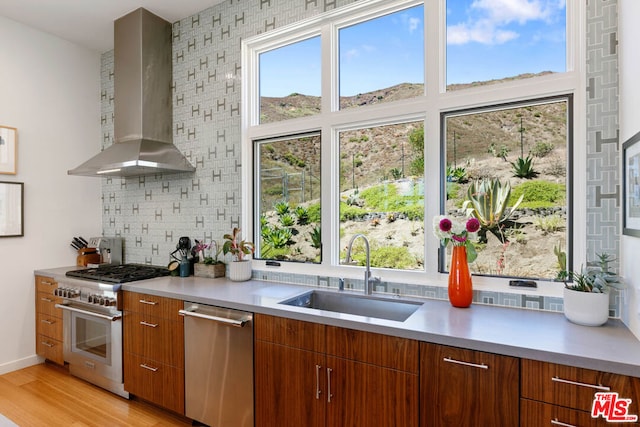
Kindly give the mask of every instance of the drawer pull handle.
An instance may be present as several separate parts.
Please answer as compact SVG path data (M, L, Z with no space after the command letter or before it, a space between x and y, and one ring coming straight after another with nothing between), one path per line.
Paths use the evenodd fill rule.
M331 392L331 375L332 369L328 368L327 369L327 386L328 390L327 397L327 402L330 403L333 396Z
M158 303L159 302L144 300L145 299L140 299L139 302L143 304L152 305L157 305Z
M154 372L158 371L158 368L156 368L149 366L145 364L140 364L140 367L151 371Z
M488 369L488 365L482 364L476 364L468 362L461 361L449 358L450 357L446 357L442 359L445 362L463 365L466 366L475 367L473 368Z
M577 426L559 421L556 419L551 420L551 425L565 427L577 427Z
M46 324L51 325L55 324L55 321L53 321L46 319L41 319L41 322Z
M43 280L41 280L41 283L45 285L51 286L55 283L49 281Z
M319 400L321 392L320 387L320 371L322 367L319 365L315 365L316 369L316 399Z
M150 327L154 328L158 327L158 324L154 324L143 321L140 321L140 323L141 325Z
M41 297L41 299L42 301L51 303L55 301L49 298L43 297Z
M42 341L41 344L46 346L50 348L54 347L54 344L52 344L48 342Z
M610 387L606 386L596 385L578 382L567 380L560 378L556 377L552 377L552 381L567 384L591 388L603 391L611 391Z

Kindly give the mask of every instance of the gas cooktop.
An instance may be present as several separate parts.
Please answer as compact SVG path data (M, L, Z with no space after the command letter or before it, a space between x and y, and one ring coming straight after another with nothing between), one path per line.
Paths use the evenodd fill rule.
M153 278L170 275L169 269L162 267L138 264L110 265L102 265L98 267L70 271L66 272L66 276L110 283L122 283Z

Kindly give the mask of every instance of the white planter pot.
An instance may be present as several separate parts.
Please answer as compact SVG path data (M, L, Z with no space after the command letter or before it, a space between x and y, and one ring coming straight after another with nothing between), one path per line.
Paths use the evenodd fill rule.
M252 264L250 258L249 260L237 261L233 261L229 263L229 276L230 280L235 281L246 281L252 278Z
M600 326L607 322L609 315L609 293L593 293L576 291L564 288L564 313L567 319L573 323L586 326Z

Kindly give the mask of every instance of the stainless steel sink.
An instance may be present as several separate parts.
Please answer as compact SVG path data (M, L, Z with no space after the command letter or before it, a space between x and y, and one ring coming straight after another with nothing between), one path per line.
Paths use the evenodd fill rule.
M309 308L333 312L398 321L404 321L416 311L424 303L411 301L390 299L367 296L315 290L312 290L292 298L285 300L279 303L284 305Z

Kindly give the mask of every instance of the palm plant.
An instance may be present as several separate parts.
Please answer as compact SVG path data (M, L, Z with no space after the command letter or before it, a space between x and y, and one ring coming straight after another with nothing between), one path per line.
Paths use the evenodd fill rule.
M467 195L467 199L463 204L462 208L465 212L467 216L475 217L480 223L482 229L494 232L499 231L508 220L523 200L524 195L521 195L515 204L509 209L508 208L511 192L511 187L509 183L502 184L499 179L483 179L471 183L468 188ZM501 232L499 236L503 242L505 239Z

